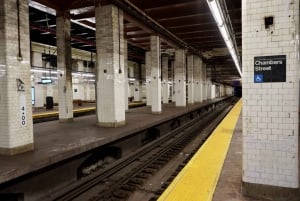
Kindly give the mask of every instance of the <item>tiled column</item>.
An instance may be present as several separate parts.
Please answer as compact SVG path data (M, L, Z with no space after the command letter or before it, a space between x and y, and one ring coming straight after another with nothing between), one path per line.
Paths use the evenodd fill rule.
M186 69L185 71L186 60L185 51L182 49L176 49L175 52L175 95L176 102L175 100L175 105L181 107L185 107L186 105Z
M202 78L201 76L202 80L202 96L201 100L204 101L206 101L208 98L208 85L206 75L206 64L204 63L202 63Z
M134 86L134 101L140 101L141 99L141 90L140 88L141 72L140 64L139 63L135 63L134 68L134 75L135 79Z
M187 75L188 91L188 103L190 104L194 104L194 57L196 56L192 55L188 55L187 58Z
M171 93L171 98L172 102L175 102L176 101L175 92L175 73L174 75L175 71L174 73L175 69L175 61L173 60L171 60L171 70L172 80L171 78L172 84L172 89L170 93Z
M207 81L207 98L208 100L212 99L212 90L213 86L212 88L212 82L211 81Z
M213 84L210 84L210 99L212 99L216 98L217 90L217 86Z
M144 63L142 63L141 66L141 76L140 85L141 101L146 102L146 98L145 100L146 94L146 83L145 85L146 77L146 68Z
M202 100L202 61L200 57L198 56L194 56L194 100L196 103L200 103Z
M152 99L151 82L151 52L149 51L148 50L145 54L145 60L146 76L146 98L147 106L151 106L152 104Z
M73 100L72 77L72 63L71 52L70 35L70 31L71 25L69 13L65 12L57 12L56 22L56 26L57 54L58 79L58 92L59 114L59 120L62 122L69 121L73 121Z
M128 102L128 92L129 88L128 77L128 45L127 40L124 39L124 94L125 106L125 110L128 110L129 109Z
M31 98L30 61L29 27L28 10L28 2L24 0L20 1L19 10L20 17L19 36L18 35L17 5L15 0L0 1L0 66L0 146L0 155L12 155L28 151L34 149L33 140L32 111Z
M98 125L106 127L116 127L125 125L125 92L124 81L125 77L124 72L124 51L123 28L123 11L118 9L118 7L111 5L101 7L97 6L95 11L96 17L96 37L97 59L97 111Z
M243 78L242 82L243 92L243 191L245 194L257 197L263 197L268 200L299 200L299 150L298 146L299 130L299 31L299 1L268 0L263 2L254 0L244 0L242 3L242 18L243 42L242 46L243 72ZM267 18L273 17L273 21ZM271 22L274 24L267 24Z
M152 113L155 114L160 114L162 110L161 101L161 88L160 69L160 38L157 36L152 36L150 37L151 51L151 87L152 95L151 93L152 99Z
M193 72L194 84L194 101L195 103L199 103L200 101L200 92L201 94L200 88L201 84L200 79L201 74L200 67L200 57L198 56L194 56L194 68Z
M168 103L169 99L169 95L168 78L168 56L167 54L163 54L162 57L162 63L161 61L162 65L162 93L163 103L166 104Z

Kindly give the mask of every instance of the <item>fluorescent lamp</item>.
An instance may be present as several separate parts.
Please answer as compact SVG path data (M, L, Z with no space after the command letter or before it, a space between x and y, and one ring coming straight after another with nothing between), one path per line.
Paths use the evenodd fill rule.
M58 74L59 73L55 70L52 70L48 69L50 70L42 69L31 69L31 72L42 73ZM85 73L75 72L71 74L73 75L71 76L76 76L91 77L95 77L95 75L91 73Z
M232 47L234 47L231 39L227 40L225 40L225 43L231 54L231 49L232 51L232 53L236 54L235 53L234 48Z
M31 72L45 73L58 74L58 72L56 71L51 70L49 69L50 70L38 69L31 69Z
M220 8L219 4L214 0L207 0L209 6L214 18L215 18L216 23L217 21L218 26L222 26L224 24L224 20L222 19L224 19L220 12L221 9Z
M41 84L51 84L52 83L52 79L41 79Z
M84 77L95 77L95 75L93 74L87 74L85 73L81 75Z
M77 76L90 77L95 77L95 75L90 73L81 73L75 72L77 73L72 73L72 76Z
M224 25L223 25L219 27L219 29L221 33L221 34L225 41L230 39L230 35L227 29Z
M223 12L219 4L219 0L207 0L207 2L211 11L212 14L218 26L220 32L224 40L230 54L240 75L242 78L242 73L240 69L240 64L239 60L237 56L237 51L234 45L235 44L231 37L231 36L228 29L228 25L225 21L224 19Z
M81 76L81 74L79 73L72 73L72 76Z
M129 81L135 81L137 79L133 78L128 78Z

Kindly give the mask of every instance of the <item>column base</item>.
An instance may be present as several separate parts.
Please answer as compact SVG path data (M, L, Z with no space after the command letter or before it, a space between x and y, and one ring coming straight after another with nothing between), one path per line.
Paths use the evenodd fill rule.
M157 115L161 114L163 112L161 111L152 111L152 114Z
M74 122L74 119L73 118L70 118L66 119L59 119L59 122L62 123L70 123Z
M186 105L175 105L175 107L182 108L184 108L188 106Z
M98 122L97 125L101 127L106 127L110 128L108 127L113 128L120 127L126 125L126 121L124 120L125 121L115 122Z
M19 154L27 152L34 150L34 145L35 144L32 143L28 144L16 147L10 148L1 148L0 146L0 155L6 155L10 156Z
M277 201L287 201L285 200L292 201L298 201L300 196L300 193L299 188L294 188L280 187L268 185L250 183L246 182L242 182L242 191L245 196L253 197L253 198L270 200Z

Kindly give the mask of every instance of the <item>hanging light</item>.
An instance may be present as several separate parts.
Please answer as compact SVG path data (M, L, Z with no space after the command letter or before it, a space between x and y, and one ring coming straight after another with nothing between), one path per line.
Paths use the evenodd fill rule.
M242 71L241 73L240 63L237 55L237 51L234 45L234 41L233 41L231 36L228 30L228 25L225 21L225 20L221 7L219 3L219 0L207 0L210 10L218 26L220 32L224 40L229 52L230 52L231 56L240 75L242 78Z

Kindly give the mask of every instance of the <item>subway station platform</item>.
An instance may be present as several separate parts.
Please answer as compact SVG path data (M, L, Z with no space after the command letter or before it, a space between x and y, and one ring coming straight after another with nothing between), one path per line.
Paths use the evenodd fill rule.
M242 117L241 113L242 107L242 100L240 100L214 131L210 137L173 181L160 197L158 201L210 201L261 201L243 196L241 188L242 174Z
M158 115L151 114L151 107L143 107L131 109L126 112L126 126L117 128L105 128L97 126L97 120L95 115L91 115L75 118L73 122L69 123L60 123L56 121L34 124L34 142L35 147L34 151L14 156L0 156L1 165L0 166L0 184L21 176L38 170L48 166L101 146L125 137L172 119L178 117L203 106L223 100L221 99L215 99L199 104L189 105L186 107L175 107L174 104L169 104L163 105L162 113Z

